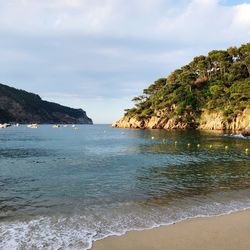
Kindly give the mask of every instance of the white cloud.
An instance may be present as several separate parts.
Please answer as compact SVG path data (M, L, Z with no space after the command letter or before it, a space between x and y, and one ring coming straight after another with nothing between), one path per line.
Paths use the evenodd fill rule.
M249 42L250 26L250 3L231 5L225 5L225 1L213 0L138 0L132 1L116 0L0 0L0 63L1 67L0 82L15 83L17 87L40 93L55 93L55 100L65 100L63 93L68 94L67 104L80 104L80 100L87 100L84 105L91 110L99 110L92 107L96 101L96 97L100 97L98 104L106 102L110 107L113 120L120 116L125 106L132 106L129 102L122 107L116 104L120 97L123 101L130 99L158 77L166 76L170 71L187 63L196 55L205 54L212 49L222 49L231 46ZM60 87L61 99L57 94ZM100 105L100 114L104 106ZM121 110L118 115L118 106ZM76 92L78 97L73 97Z
M58 33L71 34L94 35L98 36L102 35L116 37L129 37L133 38L137 37L151 39L183 39L187 41L200 41L199 37L218 40L218 36L223 35L229 35L239 30L249 32L250 22L250 4L241 4L234 6L229 6L221 5L218 0L183 0L179 1L147 0L128 1L122 0L45 0L41 1L37 0L21 0L4 1L2 0L0 4L0 30L4 31L25 33L41 35L54 35Z
M247 31L248 34L250 34L250 4L243 4L233 7L234 12L233 13L232 28L235 29L243 30Z

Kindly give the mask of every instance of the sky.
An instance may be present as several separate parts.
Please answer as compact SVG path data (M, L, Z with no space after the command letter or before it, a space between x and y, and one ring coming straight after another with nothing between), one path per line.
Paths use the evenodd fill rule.
M174 70L190 62L194 56L205 55L212 49L225 49L231 46L238 46L244 43L250 42L250 0L112 0L0 0L0 82L21 89L36 93L46 100L85 110L95 123L112 123L120 117L125 109L134 106L130 99L142 93L142 90L159 78L165 77Z

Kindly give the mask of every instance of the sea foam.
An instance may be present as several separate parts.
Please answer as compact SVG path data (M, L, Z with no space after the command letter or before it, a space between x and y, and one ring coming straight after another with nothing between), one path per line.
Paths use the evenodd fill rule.
M248 191L242 191L240 198L235 191L231 192L225 192L223 200L216 194L206 198L196 197L192 200L183 200L173 205L162 207L149 207L131 203L117 204L113 209L101 208L97 208L90 214L80 214L68 216L37 217L32 219L7 221L1 222L0 236L1 240L0 245L0 249L6 250L13 249L91 249L93 241L114 235L121 235L132 230L142 230L172 224L190 218L215 216L239 211L250 208L250 199L244 198Z

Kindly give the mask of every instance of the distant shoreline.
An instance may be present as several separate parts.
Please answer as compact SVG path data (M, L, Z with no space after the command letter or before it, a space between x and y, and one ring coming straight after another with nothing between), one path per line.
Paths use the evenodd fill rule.
M128 232L124 235L120 236L113 236L94 242L92 250L153 250L173 249L174 250L201 250L199 249L208 250L227 250L232 249L243 250L250 249L250 240L249 236L250 228L250 209L238 212L234 212L229 214L210 217L188 219L175 224L160 227L141 231L134 231Z

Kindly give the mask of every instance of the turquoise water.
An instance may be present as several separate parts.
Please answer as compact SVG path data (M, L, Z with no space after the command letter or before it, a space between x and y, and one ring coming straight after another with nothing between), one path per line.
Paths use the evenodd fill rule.
M93 241L110 235L119 235L129 230L149 228L182 220L190 217L215 215L250 208L250 158L245 149L250 147L250 140L237 136L231 136L194 131L133 130L113 129L108 125L83 125L74 130L70 127L55 129L48 125L43 125L36 129L29 129L24 126L0 129L0 249L89 249Z

